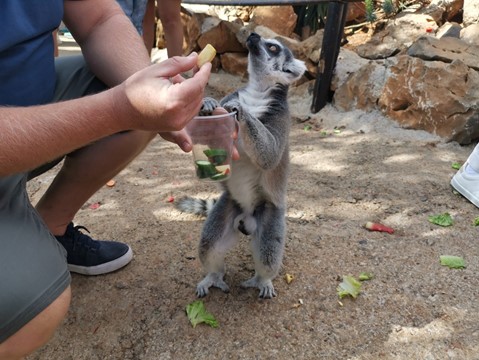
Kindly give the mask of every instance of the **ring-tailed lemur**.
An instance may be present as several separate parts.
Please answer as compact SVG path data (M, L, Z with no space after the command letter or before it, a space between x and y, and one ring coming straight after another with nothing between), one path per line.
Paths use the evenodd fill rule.
M251 244L255 266L255 276L241 284L245 287L256 287L260 289L259 296L266 299L276 296L272 281L278 274L282 261L286 232L286 198L289 157L288 141L290 125L290 117L287 100L288 90L290 84L301 77L306 68L303 62L294 58L290 50L278 41L271 39L263 39L257 34L253 33L247 38L249 80L247 86L223 98L219 104L215 99L206 98L202 110L203 115L211 112L220 105L228 111L236 111L239 124L239 135L237 143L240 159L232 163L231 177L222 183L224 191L216 203L192 198L183 198L177 205L181 211L199 214L208 213L202 232L199 247L199 256L207 275L197 286L196 294L200 297L207 295L211 286L217 287L226 292L230 290L224 279L224 258L227 252L238 240L239 231L252 237Z

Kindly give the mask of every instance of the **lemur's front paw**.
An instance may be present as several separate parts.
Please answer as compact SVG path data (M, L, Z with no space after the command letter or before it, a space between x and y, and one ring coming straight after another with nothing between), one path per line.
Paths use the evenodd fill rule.
M202 116L207 116L212 115L213 111L218 107L220 106L218 101L213 98L209 97L207 97L203 99L203 104L200 110L199 115Z
M238 120L239 119L241 118L241 107L240 102L236 99L232 99L223 104L223 108L224 108L230 113L232 112L236 112Z
M260 279L260 277L256 275L254 277L246 281L241 284L241 287L246 288L257 287L260 291L259 296L260 298L271 299L272 297L276 297L276 293L274 289L274 287L271 280L268 280Z
M223 278L224 274L222 273L208 273L204 279L197 285L196 292L197 297L203 297L207 295L211 286L216 287L222 290L223 292L228 293L229 291L229 286L224 282Z

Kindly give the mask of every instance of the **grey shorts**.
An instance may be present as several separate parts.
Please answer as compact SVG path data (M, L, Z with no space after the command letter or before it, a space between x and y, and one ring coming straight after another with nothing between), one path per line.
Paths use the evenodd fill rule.
M66 261L66 253L64 249L50 232L36 211L30 203L26 189L27 180L42 173L61 161L61 158L56 161L45 165L29 173L19 174L6 177L0 177L0 344L16 332L53 302L69 285L71 280ZM104 90L106 86L102 83L87 69L81 56L60 57L56 60L57 78L54 101L73 99Z

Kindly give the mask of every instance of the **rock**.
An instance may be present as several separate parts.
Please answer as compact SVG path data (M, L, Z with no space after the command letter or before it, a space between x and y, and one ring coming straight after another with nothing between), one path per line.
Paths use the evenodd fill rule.
M205 47L208 43L214 46L218 54L229 52L244 52L245 50L242 44L236 39L236 32L240 31L241 25L237 24L237 23L220 20L218 22L213 19L217 18L209 18L203 23L202 32L197 41L201 49ZM214 20L208 23L205 22L210 19Z
M383 66L384 61L369 61L358 70L352 72L342 84L338 88L334 94L333 100L334 106L343 111L350 111L355 109L370 110L376 109L378 100L381 95L387 75L387 67Z
M436 38L438 38L449 37L460 38L460 35L462 28L458 23L453 23L447 22L441 26L436 32Z
M253 12L251 19L251 23L255 26L262 25L267 27L278 34L286 36L291 36L296 25L297 17L292 6L257 6Z
M464 0L463 11L463 25L466 26L476 23L479 23L479 2L476 0Z
M432 17L428 15L415 13L409 13L405 12L400 14L393 20L389 22L384 29L374 34L370 40L357 48L357 53L362 57L370 59L381 59L390 57L399 53L400 51L405 50L419 37L425 34L429 31L435 31L438 27L436 23Z
M454 20L463 8L464 0L432 0L429 5L419 11L419 13L430 15L438 24L442 24L445 22Z
M300 53L304 56L303 57L308 59L315 63L319 63L320 53L321 49L324 35L324 30L322 29L317 31L314 35L302 41L299 46L298 51Z
M438 61L427 61L406 55L402 55L382 61L370 61L354 72L339 86L334 95L334 106L343 111L348 111L356 109L369 110L378 109L405 128L424 130L444 138L448 141L454 140L462 144L467 144L479 137L479 73L469 67L463 62L455 59L451 64Z
M468 26L462 29L460 34L460 38L465 42L472 45L478 45L479 43L479 23L475 23Z
M348 7L346 17L346 21L347 23L355 21L356 22L360 22L364 20L366 12L365 7L365 3L363 2L350 2L349 4L348 2Z
M479 46L469 44L459 39L448 37L437 39L431 36L422 36L408 49L407 54L414 57L418 57L425 60L437 60L447 62L449 63L455 60L461 60L468 66L473 68L479 71Z
M449 64L437 61L425 61L421 59L404 55L398 57L396 63L390 62L389 70L385 72L390 74L385 82L378 103L379 108L386 114L403 126L410 129L424 130L442 137L449 141L453 140L466 145L479 136L479 77L479 73L468 67L461 60L456 60Z
M351 74L355 73L363 66L369 62L369 60L362 58L358 55L354 51L343 48L341 48L338 56L336 66L331 84L331 90L334 91L338 89L348 78Z
M247 75L248 55L245 53L225 53L220 56L221 64L224 71L228 72L229 74L241 76L245 77Z
M184 54L188 54L193 51L198 50L197 40L201 33L201 25L206 16L204 14L190 13L189 12L189 16L182 14L184 33L184 43L187 44L183 46ZM162 45L166 48L166 43ZM161 47L158 45L159 49Z

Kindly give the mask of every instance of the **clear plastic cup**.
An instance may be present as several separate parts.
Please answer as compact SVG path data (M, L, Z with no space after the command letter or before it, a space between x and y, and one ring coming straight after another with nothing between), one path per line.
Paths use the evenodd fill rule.
M188 123L186 130L191 138L193 147L192 152L197 178L201 180L212 181L222 181L228 179L231 174L231 164L234 139L234 135L237 130L236 112L231 113L207 116L198 116Z

